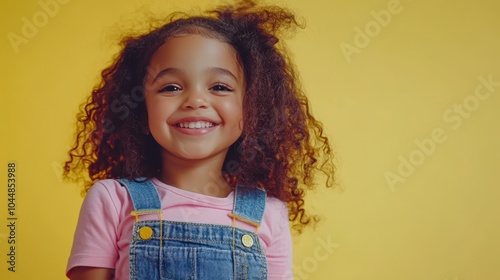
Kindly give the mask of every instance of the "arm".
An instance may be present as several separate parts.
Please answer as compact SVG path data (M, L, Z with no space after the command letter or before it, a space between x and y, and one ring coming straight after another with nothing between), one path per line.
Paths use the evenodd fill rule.
M268 263L268 270L269 272L268 279L273 280L288 280L293 279L292 264L293 253L292 250L292 239L289 226L288 211L286 206L284 203L277 212L280 214L275 216L274 224L277 225L276 231L273 235L273 242L268 247L265 253Z
M71 252L68 262L66 274L69 279L112 279L107 273L114 269L118 258L117 237L117 227L119 223L119 216L115 208L108 192L104 185L97 183L88 193L82 205Z
M104 268L90 267L79 266L74 268L73 268L70 273L70 280L108 280L113 279L113 274L111 269Z

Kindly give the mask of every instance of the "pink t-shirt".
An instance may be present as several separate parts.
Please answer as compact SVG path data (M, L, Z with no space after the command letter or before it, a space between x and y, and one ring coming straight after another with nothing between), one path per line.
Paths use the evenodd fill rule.
M129 249L135 217L130 215L133 206L126 189L113 179L98 181L89 191L82 205L73 245L66 272L69 278L71 268L79 266L99 267L115 269L115 279L129 279ZM232 220L228 215L232 211L234 200L234 191L224 198L212 197L179 189L163 183L154 177L152 181L158 191L162 202L163 211L162 220L228 225L232 225ZM288 220L288 211L285 203L275 198L268 197L262 223L257 232L268 261L269 279L293 279L292 272L292 244ZM255 227L244 222L236 221L237 227L255 232ZM157 219L156 214L140 216L140 220Z

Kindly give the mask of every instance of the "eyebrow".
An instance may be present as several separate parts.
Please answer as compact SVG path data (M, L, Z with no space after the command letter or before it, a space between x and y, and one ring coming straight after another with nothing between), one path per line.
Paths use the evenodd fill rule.
M212 67L208 68L208 71L213 72L214 72L232 77L235 81L238 81L237 77L230 71L224 68L218 67ZM170 73L181 72L183 71L177 68L166 68L157 73L152 82L153 85L157 80L165 75L169 74Z

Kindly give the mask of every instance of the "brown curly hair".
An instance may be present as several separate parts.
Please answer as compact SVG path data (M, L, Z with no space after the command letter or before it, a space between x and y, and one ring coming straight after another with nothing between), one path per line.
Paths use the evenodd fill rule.
M299 83L299 79L283 44L278 38L301 26L292 12L277 6L259 6L253 1L241 1L234 5L222 6L198 16L175 14L169 18L167 23L142 35L124 37L122 41L123 48L112 64L101 73L102 79L78 114L76 141L64 166L64 176L69 179L85 181L84 194L98 180L109 178L157 177L161 168L160 147L151 136L144 132L147 120L143 86L149 61L154 52L171 37L180 34L201 34L230 44L236 51L244 72L246 86L243 104L243 131L241 136L229 149L222 171L226 179L233 187L237 184L253 185L264 188L268 194L287 203L293 227L300 232L304 226L317 220L316 216L306 215L304 204L305 190L315 188L314 175L321 173L326 175L326 186L332 186L334 175L333 153L321 124L311 114L308 101ZM88 177L82 178L84 171L88 171Z

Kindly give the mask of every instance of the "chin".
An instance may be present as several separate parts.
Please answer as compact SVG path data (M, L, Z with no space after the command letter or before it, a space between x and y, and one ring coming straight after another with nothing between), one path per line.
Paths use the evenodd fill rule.
M180 159L189 160L202 160L221 156L219 157L225 158L225 156L226 152L222 153L220 152L206 151L200 151L192 150L190 151L185 151L181 153L173 153L174 156Z

